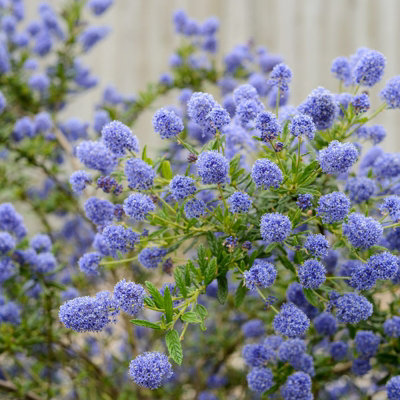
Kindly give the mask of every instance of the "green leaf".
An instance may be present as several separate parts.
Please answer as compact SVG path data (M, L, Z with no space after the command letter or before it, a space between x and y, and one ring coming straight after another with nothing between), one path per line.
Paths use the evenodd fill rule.
M164 304L165 314L167 322L171 322L173 318L173 306L172 299L169 288L170 287L166 286L164 292Z
M238 287L235 293L235 299L234 297L235 307L239 307L242 303L245 297L248 290L244 284L243 280Z
M184 322L193 323L201 323L202 321L202 320L194 311L190 311L185 313L181 316L181 318Z
M316 295L312 290L313 289L304 288L303 291L307 301L316 307L320 308L320 301Z
M213 257L210 262L209 262L204 274L205 278L205 285L207 285L213 281L215 277L217 269L217 259L214 257Z
M154 323L148 321L146 320L134 319L129 321L134 325L146 327L153 329L161 329L160 326Z
M205 319L207 317L208 313L207 309L202 305L200 304L196 304L195 308L194 308L196 313L203 319Z
M202 245L201 244L198 248L197 255L198 253L198 263L201 270L204 275L208 262L206 255L206 251L204 246Z
M218 301L222 304L224 304L228 295L228 282L226 276L227 275L223 275L218 277L218 284L217 297Z
M162 296L158 290L151 282L147 281L146 280L145 284L149 292L152 297L154 302L158 308L164 309L164 300Z
M174 276L176 284L179 289L180 292L185 299L187 296L187 291L184 274L181 268L176 268L174 271Z
M171 166L169 161L168 160L164 160L161 165L161 172L163 177L169 180L171 180L173 176Z
M288 258L287 257L283 255L279 255L278 257L279 259L286 268L295 274L296 274L296 272L295 268Z
M181 365L183 358L183 354L178 332L174 329L169 331L168 331L165 337L166 343L168 350L169 354L174 362L178 364L179 365Z

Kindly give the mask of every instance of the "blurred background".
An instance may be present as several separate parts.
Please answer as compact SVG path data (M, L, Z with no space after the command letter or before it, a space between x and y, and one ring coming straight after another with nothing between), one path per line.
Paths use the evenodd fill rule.
M335 92L338 88L338 83L330 74L331 60L340 55L349 56L359 47L366 46L381 51L388 58L384 80L371 91L373 105L378 106L378 93L388 78L400 73L400 47L397 42L400 35L400 0L394 0L163 0L115 0L115 4L105 16L93 21L99 25L108 25L113 29L108 37L85 58L85 62L101 80L100 85L81 98L66 112L70 115L91 120L94 113L90 105L98 100L105 85L113 84L124 94L133 94L145 88L147 83L157 81L161 73L167 71L169 56L179 43L171 22L171 14L178 8L182 8L193 18L202 20L211 15L217 16L220 20L220 49L219 58L237 44L253 40L256 45L266 46L270 52L280 54L293 71L293 80L291 86L291 104L298 105L314 87L321 85ZM383 145L386 150L400 151L400 136L397 132L400 126L400 112L386 112L382 118L375 120L387 128L388 136ZM145 142L155 146L157 138L151 135L151 112L142 116L134 132ZM36 14L36 9L41 0L30 0L27 4L29 17ZM56 8L63 0L49 0ZM165 98L153 108L168 104ZM168 101L176 100L174 95Z

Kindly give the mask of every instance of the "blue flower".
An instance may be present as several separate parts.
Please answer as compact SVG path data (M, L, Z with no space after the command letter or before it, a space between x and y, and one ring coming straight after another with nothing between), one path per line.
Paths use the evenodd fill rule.
M28 117L25 117L18 119L15 124L13 130L13 138L15 141L19 141L25 138L31 138L35 136L35 132L34 125L30 118Z
M295 365L300 358L306 351L306 344L304 340L296 338L297 339L290 339L285 341L280 344L278 351L278 356L281 361L288 362Z
M315 125L318 130L324 130L329 129L332 125L337 115L338 111L338 107L334 97L328 90L322 87L314 89L304 102L298 107L298 111L311 117Z
M259 367L265 365L267 362L275 359L275 353L272 349L265 346L261 344L248 344L244 346L242 352L242 356L246 364L251 367Z
M18 239L22 239L26 235L27 231L25 227L23 219L20 214L18 214L11 203L2 203L0 206L0 230L9 231L7 232L15 234Z
M359 330L361 331L357 331L355 338L355 344L357 352L363 357L368 358L373 357L377 353L379 345L381 340L379 336L370 331Z
M94 224L103 226L111 223L113 219L114 211L114 205L110 202L106 200L99 199L95 197L91 197L85 202L84 206L85 214Z
M299 267L298 272L299 281L304 288L315 289L322 285L326 279L326 269L321 263L316 260L311 260L306 261Z
M377 279L386 280L394 278L396 274L399 269L399 258L396 256L388 252L385 252L377 254L371 256L368 261L368 265L375 271Z
M31 238L30 242L30 246L37 252L50 252L52 247L52 243L50 237L46 234L37 234Z
M196 163L197 170L198 174L202 179L202 184L218 184L226 182L229 169L229 163L227 159L221 154L216 151L207 151L200 154Z
M318 157L321 168L323 172L331 174L340 173L344 173L348 171L351 167L357 160L359 154L355 146L351 143L342 143L336 140L330 142L328 147L320 151Z
M94 118L93 127L96 132L96 133L101 134L101 132L104 126L111 122L111 120L109 114L106 110L97 110L94 115Z
M332 61L331 70L332 73L337 79L342 81L346 85L350 84L352 79L350 63L346 57L337 57Z
M90 1L86 4L96 16L98 16L102 14L112 5L113 1L114 0L88 0Z
M364 54L358 61L354 68L353 73L355 83L365 86L371 87L377 83L381 80L383 75L386 63L386 60L382 53L374 50L368 50Z
M243 324L241 328L244 336L247 338L250 338L262 336L265 332L264 322L262 320L258 319L252 319Z
M122 157L125 156L126 150L131 151L137 153L139 152L139 145L137 137L133 134L129 127L119 121L112 121L103 127L101 132L103 141L106 146L112 153L118 157Z
M250 122L254 121L260 112L261 113L264 109L263 104L258 100L252 99L244 100L239 103L236 108L236 115L239 121L241 126L245 127L249 126Z
M317 214L320 215L324 223L330 224L336 222L343 221L350 209L350 201L343 193L339 192L333 192L328 194L320 197L318 204Z
M383 101L385 101L389 108L393 109L394 108L400 108L400 76L395 76L388 81L386 85L382 90L380 94L381 97Z
M373 307L371 303L364 297L355 293L346 293L338 298L336 301L336 316L339 322L345 323L356 324L362 320L367 320L371 316L373 311Z
M292 77L292 73L290 69L286 64L282 63L275 65L271 72L269 77L269 81L268 81L270 85L279 89L283 93L288 91L289 90L289 86L288 86L291 81Z
M399 400L400 398L400 376L394 376L387 382L386 386L386 390L388 398L388 400Z
M313 195L309 194L299 194L298 196L298 200L296 201L296 205L303 211L307 209L307 208L311 208L312 206Z
M84 296L75 298L64 303L60 308L59 313L59 317L62 323L68 328L78 332L100 332L113 320L112 316L116 310L110 311L109 307L113 305L116 307L111 299L103 292L105 294L99 294L95 297Z
M85 171L81 170L78 170L71 174L69 181L71 185L73 191L78 194L82 193L82 192L86 187L86 186L92 182L92 178L90 174Z
M327 312L323 312L316 317L313 322L315 328L317 332L321 335L331 336L334 335L337 329L337 323L335 318L332 314Z
M7 105L7 101L3 93L0 90L0 113L2 113L5 109Z
M351 273L351 278L349 282L348 282L350 286L358 290L369 290L375 286L377 278L377 273L370 265L366 264L357 263L354 267Z
M274 318L273 322L274 330L279 333L290 338L293 338L301 336L309 329L310 321L306 314L293 304L289 303L286 303L281 306L280 312Z
M104 38L105 38L110 31L109 27L103 26L89 26L79 35L78 40L81 44L83 48L84 52L88 52L92 47Z
M290 235L291 231L291 224L290 219L286 216L279 213L267 213L262 216L260 225L260 229L261 235L264 241L268 244L275 242L281 243Z
M20 313L21 315L21 307L16 303L11 301L7 303L0 305L0 323L8 323L14 325L19 325L21 322Z
M169 110L166 108L160 108L154 115L152 121L154 130L160 135L162 139L168 139L176 136L185 129L181 118L173 111Z
M133 316L137 315L144 305L144 299L146 295L144 288L140 285L133 282L127 282L124 278L115 285L113 294L115 299L118 303L121 310L130 315Z
M91 252L93 253L86 253L79 259L78 264L80 269L85 275L94 276L98 275L99 274L98 270L99 264L102 258L102 255L96 252Z
M394 316L393 318L389 319L388 319L384 322L383 327L385 335L389 336L390 337L396 338L400 337L400 317L398 316Z
M129 368L129 375L137 385L150 389L157 389L167 382L173 375L172 367L167 357L164 353L156 352L147 352L138 356L133 360L131 362Z
M142 160L137 158L131 158L127 160L124 169L125 175L128 181L129 187L132 189L143 190L151 188L153 184L156 174L152 167L148 164Z
M328 255L329 243L323 234L310 234L306 236L306 240L304 244L304 247L312 256L322 258Z
M143 249L139 254L138 259L141 264L146 268L153 269L157 267L162 261L163 257L168 253L165 249L156 247L150 247Z
M119 251L126 254L129 250L133 249L135 244L139 242L140 238L140 235L128 228L125 228L121 225L109 225L103 230L102 237L104 240L104 244L108 247L113 256L115 256L117 251Z
M45 252L38 254L35 261L34 268L35 271L40 274L47 274L53 272L57 265L57 261L52 253L48 252Z
M247 213L252 203L252 200L250 196L246 193L241 192L237 191L232 194L227 200L229 207L230 212L235 213Z
M83 141L77 146L76 150L76 154L79 160L88 168L97 170L106 175L110 174L114 169L117 165L117 159L114 154L112 154L102 142L88 141Z
M181 200L189 196L193 195L196 191L195 182L192 178L185 176L179 175L174 176L169 185L170 192L176 201Z
M274 384L272 371L268 368L264 367L255 367L248 373L246 378L250 390L257 393L262 393L270 389Z
M283 181L283 176L282 172L278 166L273 162L266 158L262 158L255 161L252 169L251 176L258 189L259 188L264 188L266 189L270 187L277 189Z
M309 375L303 372L295 372L287 378L286 383L282 386L281 390L281 394L284 400L312 400L313 396L311 391L311 387L312 383Z
M362 94L353 97L352 101L351 99L351 105L352 105L355 112L355 114L359 114L364 113L370 108L370 102L369 97L366 93L362 93Z
M200 92L196 92L191 95L190 99L187 104L187 109L188 115L193 121L202 126L206 125L207 117L215 105L217 104L212 95L205 93Z
M274 139L278 137L282 132L282 128L279 123L274 114L268 111L263 111L258 114L255 120L255 125L256 129L260 132L261 139L264 141L269 141Z
M260 259L258 260L256 259L253 265L249 270L244 272L245 284L248 289L252 290L256 290L256 288L266 288L272 286L277 276L277 271L273 264Z
M370 197L374 195L377 190L377 186L373 180L365 177L355 177L347 180L345 190L349 192L349 197L351 201L358 204L363 202L369 200Z
M249 84L244 84L239 86L234 90L233 94L234 100L236 105L240 105L239 104L249 100L259 100L259 98L256 88Z
M379 208L383 213L383 211L387 211L393 221L394 222L398 222L400 219L400 197L395 195L391 196L389 196L385 198L383 202L379 207Z
M12 259L9 257L1 257L0 260L0 283L2 283L11 278L16 272L16 266Z
M187 219L188 218L198 218L206 214L206 205L203 200L197 199L198 198L194 198L187 201L184 206L184 211Z
M7 232L0 232L0 255L4 255L6 254L16 246L16 242L14 238Z
M292 135L296 137L307 137L310 141L314 138L316 130L315 124L310 116L305 114L298 114L292 117L289 127L289 130Z
M352 367L352 371L355 375L359 376L363 376L371 370L371 367L369 359L360 358L356 358L353 360Z
M330 348L330 353L332 357L335 361L340 361L344 359L347 356L348 352L348 347L349 347L347 343L343 341L335 341L337 342L332 342Z
M155 206L152 200L149 196L139 193L134 193L124 200L123 207L125 213L131 218L135 221L140 221L145 220L148 213L154 211L156 207Z
M349 241L354 247L359 248L366 249L378 243L381 238L383 233L383 229L380 223L371 217L366 217L359 213L353 213L348 217L348 222L343 224L343 235L347 237Z

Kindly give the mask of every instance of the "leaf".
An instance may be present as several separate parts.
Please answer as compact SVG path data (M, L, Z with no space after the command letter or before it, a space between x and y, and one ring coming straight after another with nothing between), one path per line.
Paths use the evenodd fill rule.
M218 277L218 286L217 295L218 301L222 304L224 304L228 295L228 282L226 276L227 275L223 275Z
M145 297L144 300L144 302L147 306L152 307L156 307L156 305L152 298L150 297Z
M208 262L206 255L206 251L204 246L202 245L200 245L197 252L198 256L198 263L201 270L204 275Z
M163 177L169 180L171 180L173 176L171 166L169 161L168 160L164 160L161 165L161 172Z
M208 313L207 309L202 305L200 304L196 304L195 308L195 312L203 319L205 319L207 317Z
M304 288L303 291L306 298L308 302L316 307L320 307L320 302L317 296L316 295L312 290L313 289Z
M239 307L242 303L245 297L248 290L243 281L242 281L238 287L235 293L234 304L235 302L235 307Z
M131 323L138 326L141 326L153 329L160 329L162 328L158 325L154 323L148 321L146 320L134 319L129 321L131 322Z
M166 286L164 292L164 304L165 314L167 322L171 322L173 318L173 307L172 298L170 292L170 290L168 286Z
M173 361L179 365L181 365L183 358L183 354L178 332L174 329L169 331L168 331L165 337L166 343L168 350L169 353Z
M292 272L296 274L296 272L295 268L288 258L286 256L282 255L281 255L279 256L278 257L280 261L281 261L284 266L285 267Z
M217 261L215 257L213 257L209 263L204 274L205 277L204 282L205 280L205 285L207 285L213 281L215 277L217 269Z
M149 292L152 297L154 302L158 308L164 309L164 300L162 296L158 290L151 282L147 281L146 280L145 284Z
M202 321L202 320L194 311L190 311L185 313L181 316L181 318L184 322L193 323L201 323Z
M174 271L174 276L176 284L179 289L180 292L185 299L187 296L187 292L184 274L181 268L176 268Z

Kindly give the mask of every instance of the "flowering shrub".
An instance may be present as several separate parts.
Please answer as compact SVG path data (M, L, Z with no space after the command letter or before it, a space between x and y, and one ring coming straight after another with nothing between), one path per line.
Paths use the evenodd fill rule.
M87 8L98 17L111 6L112 0L70 1L59 18L50 6L43 4L39 7L40 20L17 32L17 22L23 18L23 2L14 0L0 2L2 37L0 52L1 117L4 122L0 135L8 162L1 170L8 184L0 193L10 201L31 205L45 232L27 237L27 224L9 201L0 205L0 281L3 289L0 304L0 350L6 362L0 369L0 388L19 398L183 398L213 399L280 398L287 400L364 398L385 392L388 399L400 399L400 377L398 368L399 306L397 285L400 281L400 231L399 154L385 153L378 145L385 137L384 127L370 123L380 112L400 107L399 77L391 78L380 92L381 102L376 108L363 88L373 87L383 79L386 58L377 51L361 47L353 56L334 59L331 71L340 82L338 95L319 86L297 107L288 105L292 72L279 56L241 44L225 56L222 68L216 66L212 56L217 50L218 19L211 17L201 24L179 10L172 16L176 32L184 37L184 44L170 58L171 73L162 74L159 82L135 99L125 97L109 86L96 110L93 126L77 119L58 122L58 113L74 94L97 83L75 56L88 51L109 32L107 27L86 26L81 18ZM151 158L131 128L139 114L159 96L178 87L179 106L162 107L153 114L153 134L164 138L165 148L156 156ZM28 72L39 67L32 54L42 57L56 49L56 61L51 60L44 75ZM46 183L44 189L32 188L27 176L40 170ZM205 83L218 85L221 98L204 91ZM369 141L375 146L364 150Z

